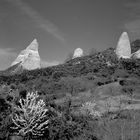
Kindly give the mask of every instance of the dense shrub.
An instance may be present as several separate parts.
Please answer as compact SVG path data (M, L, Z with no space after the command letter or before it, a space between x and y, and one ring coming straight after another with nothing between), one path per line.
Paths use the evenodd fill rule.
M0 97L0 111L1 109L0 114L0 139L4 139L7 135L8 137L9 131L9 127L12 123L10 117L11 111L11 107L6 101L4 98Z
M95 133L94 128L96 124L89 121L87 120L91 120L86 116L73 116L72 114L68 117L67 118L68 114L65 114L60 117L53 117L50 121L50 123L49 128L47 134L49 134L45 137L48 137L48 140L74 140L72 139L79 140L81 139L86 140L97 140L96 134Z

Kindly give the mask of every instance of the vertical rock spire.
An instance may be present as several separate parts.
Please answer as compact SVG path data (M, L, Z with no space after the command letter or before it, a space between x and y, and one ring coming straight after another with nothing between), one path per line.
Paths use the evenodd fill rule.
M40 68L40 58L38 50L38 46L39 46L37 41L35 38L31 43L25 50L21 51L21 52L15 60L11 65L12 66L17 64L20 63L24 69L31 70L35 69Z
M38 51L38 47L39 45L37 41L37 39L34 39L26 49L27 50L29 50Z
M116 51L115 51L118 58L130 58L131 56L131 48L129 38L127 32L123 32L119 39L116 49Z

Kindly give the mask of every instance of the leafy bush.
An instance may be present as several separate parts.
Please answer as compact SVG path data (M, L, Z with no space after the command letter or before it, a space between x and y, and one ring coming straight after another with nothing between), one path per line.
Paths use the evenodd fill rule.
M101 117L101 114L98 110L97 112L96 105L97 105L95 101L93 102L87 102L83 104L82 103L81 111L86 113L86 115L91 115L93 117Z
M88 116L82 116L84 115L76 116L68 113L63 112L62 116L57 117L59 116L54 117L51 119L50 120L48 132L46 138L47 136L47 140L82 140L97 140L98 138L96 137L95 130L95 124L94 120L93 120ZM90 121L88 120L92 120L92 124Z

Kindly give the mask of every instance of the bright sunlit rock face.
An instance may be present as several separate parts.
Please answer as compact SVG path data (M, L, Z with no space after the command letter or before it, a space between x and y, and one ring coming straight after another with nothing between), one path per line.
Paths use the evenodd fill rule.
M11 66L15 65L19 63L21 63L21 64L24 69L31 70L36 69L41 67L40 64L40 60L41 62L38 50L38 46L39 46L37 41L35 38L31 43L25 50L21 51L21 52L16 59L11 65Z
M132 58L139 59L140 59L140 48L139 50L132 54Z
M118 58L131 58L131 50L130 41L127 33L125 32L123 32L119 39L117 46L115 51Z
M77 48L74 52L73 57L74 58L80 57L83 56L83 50L81 48Z

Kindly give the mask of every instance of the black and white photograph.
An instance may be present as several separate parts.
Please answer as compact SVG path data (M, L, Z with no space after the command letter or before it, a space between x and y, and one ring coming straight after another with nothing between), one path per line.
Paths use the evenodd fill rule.
M140 140L140 0L0 0L0 140Z

